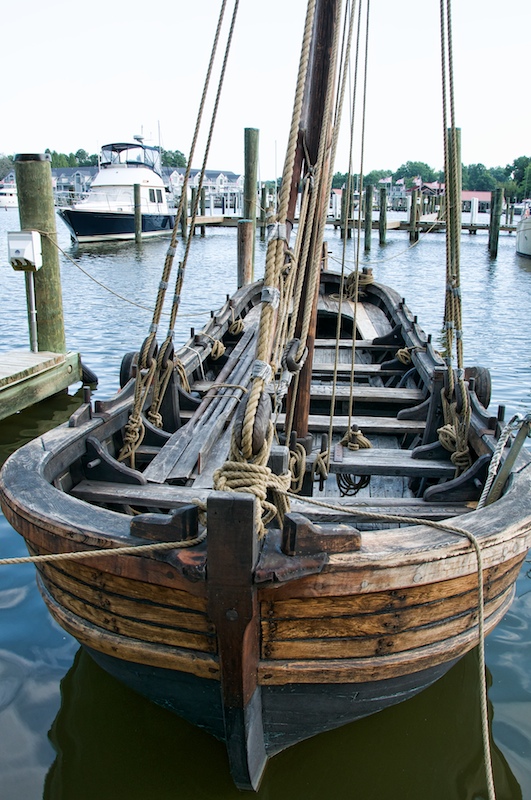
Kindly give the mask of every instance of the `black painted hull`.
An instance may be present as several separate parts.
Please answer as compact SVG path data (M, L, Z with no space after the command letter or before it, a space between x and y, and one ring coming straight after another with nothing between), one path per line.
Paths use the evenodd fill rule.
M425 670L385 680L339 684L290 684L283 686L263 686L258 689L259 697L253 697L249 703L260 703L266 752L269 757L301 741L365 717L408 699L430 686L450 669L458 658ZM204 679L186 673L127 662L85 647L97 664L125 685L155 703L174 713L222 741L226 741L220 683L215 680Z
M135 229L134 214L115 212L103 212L81 211L70 209L61 209L58 213L65 223L74 239L80 242L91 242L121 240L133 240L135 236ZM170 214L142 214L142 234L147 237L168 234L173 227L175 216Z

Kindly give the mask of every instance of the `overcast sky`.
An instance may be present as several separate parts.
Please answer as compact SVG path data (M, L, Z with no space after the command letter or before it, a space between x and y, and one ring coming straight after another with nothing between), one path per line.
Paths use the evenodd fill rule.
M46 148L68 153L82 148L93 154L106 142L129 140L138 133L154 144L188 153L221 0L158 0L152 3L130 0L126 2L54 0L10 2L3 12L2 57L3 71L0 128L0 153L42 152ZM438 0L371 0L371 22L364 172L374 169L395 170L407 160L424 161L437 170L443 167L439 15ZM531 155L528 48L531 16L531 4L481 0L453 0L453 37L457 124L462 128L462 159L465 164L482 163L488 167L504 165L523 155ZM306 0L241 0L235 36L208 167L242 172L244 127L260 130L260 177L265 180L281 173L290 117ZM347 171L348 147L344 140L336 158L336 171ZM359 154L354 154L354 166L359 165ZM197 155L193 166L201 166Z

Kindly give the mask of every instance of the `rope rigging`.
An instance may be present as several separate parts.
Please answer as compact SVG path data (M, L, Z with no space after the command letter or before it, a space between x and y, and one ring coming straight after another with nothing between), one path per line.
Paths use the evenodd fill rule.
M451 0L440 0L442 92L444 149L444 161L446 184L447 227L446 248L446 286L444 324L446 346L447 382L441 393L444 423L438 434L441 444L452 453L451 459L456 468L456 476L467 469L471 463L468 441L471 409L468 391L465 383L460 279L461 181L460 131L456 128L455 115L451 14ZM450 107L450 127L448 127L448 103ZM454 377L454 348L457 367Z
M153 384L153 401L148 416L156 424L161 424L160 406L173 366L180 367L174 360L173 338L176 319L178 313L183 280L190 247L190 237L188 237L184 256L178 267L167 336L157 355L156 335L176 252L177 222L182 216L187 200L187 190L193 159L202 121L216 54L220 38L227 0L222 0L213 46L208 66L181 193L176 219L166 257L152 321L148 336L141 347L137 371L133 409L125 429L124 444L118 457L122 461L129 459L131 466L135 467L135 452L143 440L144 428L141 417L150 390ZM223 59L200 177L191 216L191 230L194 225L206 169L207 159L210 147L240 0L235 1Z

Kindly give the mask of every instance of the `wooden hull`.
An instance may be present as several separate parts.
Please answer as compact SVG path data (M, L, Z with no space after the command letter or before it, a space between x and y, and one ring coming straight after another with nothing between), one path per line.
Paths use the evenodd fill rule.
M370 302L357 321L361 355L378 354L377 382L372 361L360 361L360 383L356 384L359 420L378 435L398 434L407 444L391 458L386 450L332 457L331 470L373 475L374 495L351 499L328 498L347 509L346 517L336 510L313 507L304 497L292 501L288 525L282 530L271 525L259 544L253 496L212 490L212 473L228 446L224 428L214 425L217 437L190 436L186 440L199 464L185 476L183 462L165 458L175 440L180 447L197 399L187 394L192 409L181 408L181 425L154 458L151 444L143 472L124 473L105 452L120 435L131 408L131 383L110 403L82 407L69 422L17 451L6 463L1 476L2 505L7 520L25 539L31 554L66 553L104 548L110 553L87 559L37 564L39 588L52 615L102 667L122 682L226 742L233 778L240 788L257 789L268 757L293 744L403 701L433 683L478 642L478 584L476 555L466 536L430 526L430 520L450 519L451 524L472 533L481 544L484 571L486 632L492 630L511 604L515 580L531 541L531 463L519 460L506 493L495 503L477 512L475 500L463 500L459 488L433 502L425 497L452 484L453 469L442 459L413 457L412 440L427 435L431 414L414 410L438 402L430 387L438 361L404 305L392 292L376 285L369 290ZM162 553L112 555L119 545L140 545L153 538L172 538L159 524L199 500L207 503L208 533L203 543ZM254 310L260 285L241 290L235 300L214 316L207 331L232 347L234 370L243 369L252 338ZM320 305L310 424L319 431L327 397L328 330L334 322L336 276L325 276ZM375 327L384 321L389 328L401 327L402 343L414 349L415 381L411 384L387 359L397 344L378 344ZM494 432L476 399L471 437L479 462L495 445ZM181 354L194 388L208 395L207 368L199 368L191 344ZM419 478L429 489L393 499L388 494L397 481L404 487ZM248 322L248 332L235 339L227 332L235 308ZM363 519L370 509L396 515L378 523ZM341 392L333 426L342 426ZM231 380L217 367L223 383L238 384L244 379ZM409 524L408 517L422 517L425 523ZM120 478L103 480L103 469Z

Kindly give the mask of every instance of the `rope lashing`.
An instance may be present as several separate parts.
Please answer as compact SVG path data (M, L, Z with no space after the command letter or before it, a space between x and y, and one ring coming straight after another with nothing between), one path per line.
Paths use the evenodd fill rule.
M370 441L362 432L357 426L353 425L343 436L339 443L351 450L368 449L373 447Z
M154 380L159 381L159 390L155 391L155 400L150 410L152 419L158 424L162 424L160 413L162 398L160 389L166 381L166 375L156 379L157 369L157 361L141 378L141 372L144 365L141 351L136 379L134 402L131 418L126 425L132 430L127 436L127 440L118 456L121 461L128 458L134 467L135 453L142 440L143 435L134 431L146 402L150 386ZM187 199L187 188L193 156L197 141L221 31L226 4L226 0L222 0L213 46L205 81L186 170L177 213L176 220L181 218ZM177 224L173 228L170 244L167 251L161 280L159 286L150 333L147 340L149 351L155 346L155 333L159 323L176 252ZM200 190L203 184L206 165L218 107L239 4L239 0L235 0L232 18L227 40L209 131L192 219L192 227L197 213ZM189 251L189 239L183 260L179 265L170 317L169 333L164 346L172 346L172 336L179 307L183 277Z
M490 462L487 478L478 503L478 508L482 508L485 504L492 485L497 475L500 462L506 445L512 433L527 427L527 436L531 435L531 411L524 415L516 413L504 427L498 439L495 450ZM513 442L511 448L515 446Z
M370 481L370 475L364 476L357 476L353 473L336 473L336 483L342 496L354 496L363 488L369 485ZM346 431L341 440L340 444L353 451L372 448L371 442L355 424Z
M174 368L176 369L182 387L185 392L190 393L191 389L190 385L186 371L182 362L178 357L174 361Z
M456 400L449 404L444 387L441 391L441 398L445 423L442 427L437 430L440 443L446 450L452 454L450 460L456 468L456 477L470 467L472 460L468 443L468 432L470 424L471 409L468 392L465 386L462 410L458 413Z
M226 348L222 341L203 332L202 335L207 337L213 342L212 347L211 353L211 357L213 360L217 360L224 355Z
M265 535L266 525L276 517L282 527L285 515L289 510L289 497L287 493L291 483L291 475L289 471L279 476L274 474L267 465L274 432L274 426L270 421L268 432L261 449L256 455L252 462L246 460L234 443L234 436L231 445L229 458L220 469L216 470L213 476L214 489L221 491L242 492L254 495L257 500L255 511L256 515L255 522L260 538ZM268 498L268 492L271 493L271 502Z
M394 356L402 363L408 366L412 361L412 353L417 352L426 352L426 348L416 346L418 347L409 347L399 348Z
M292 475L290 488L292 492L297 493L301 491L303 484L306 468L306 449L300 442L296 442L293 449L290 448L289 455L289 469Z
M236 318L235 316L234 309L231 305L231 322L228 328L229 333L234 336L238 336L242 334L245 328L244 322L240 317Z
M368 270L360 272L356 270L350 273L345 280L344 291L344 295L347 299L354 300L358 297L356 296L363 294L366 287L374 283L374 279L372 269L368 269Z

